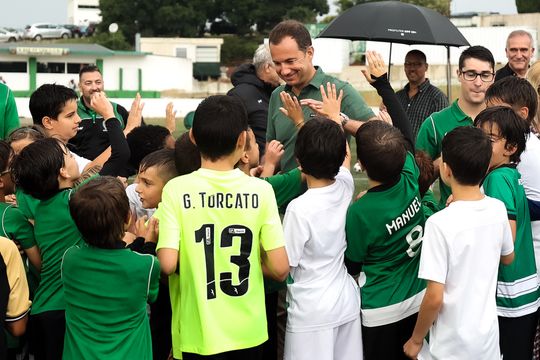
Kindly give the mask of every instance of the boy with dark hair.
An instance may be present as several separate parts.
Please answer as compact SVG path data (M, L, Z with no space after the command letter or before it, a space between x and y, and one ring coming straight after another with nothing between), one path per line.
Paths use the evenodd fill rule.
M197 170L201 167L201 158L199 150L190 138L189 131L186 131L176 140L175 145L175 165L179 176L180 175L185 175Z
M526 193L530 214L534 248L537 267L537 271L540 277L540 160L540 141L530 130L527 135L527 139L525 149L521 155L520 160L517 164L517 169L521 176L521 181ZM494 83L486 92L486 101L488 108L494 106L500 105L509 106L522 118L531 130L538 106L538 96L536 91L532 85L526 80L518 77L510 76L502 79Z
M136 172L139 167L141 160L147 155L155 151L165 148L173 149L175 141L168 129L159 125L145 125L134 129L125 137L130 148L131 156L129 162L129 164Z
M482 46L471 46L463 51L460 56L457 74L460 85L460 91L459 98L446 108L429 116L422 124L417 136L416 147L420 150L427 152L434 162L437 172L440 161L442 139L446 133L459 126L471 126L475 117L486 107L485 101L485 91L493 84L494 74L494 58L490 51ZM443 182L439 180L440 192L439 208L444 208L447 199L450 194L450 190Z
M62 278L66 308L66 330L64 346L63 359L80 359L90 357L103 359L112 357L120 359L152 359L152 351L150 329L146 308L147 302L152 302L157 298L160 269L156 256L135 253L126 248L122 239L130 217L129 204L124 188L120 181L111 177L99 177L90 180L74 193L69 202L70 213L87 246L75 246L66 250L62 259Z
M40 200L35 210L34 236L42 256L41 277L34 299L31 313L32 329L33 333L31 337L36 360L45 359L60 359L62 355L65 327L65 306L60 271L62 255L68 248L81 242L80 234L70 215L68 204L72 191L73 184L79 176L78 166L74 158L64 144L54 138L45 138L28 145L21 152L14 160L12 166L12 175L16 185L29 195Z
M77 112L77 95L73 90L61 85L51 84L44 84L32 93L29 104L30 110L34 124L43 126L48 136L56 138L65 144L77 134L81 120ZM111 144L111 149L105 151L92 161L74 154L80 174L94 165L104 166L100 171L100 175L118 175L125 165L129 158L130 152L119 122L116 118L111 104L103 93L97 92L92 95L91 104L96 112L103 116L103 131L109 139Z
M475 125L483 130L490 138L492 142L492 155L489 167L489 172L483 183L484 194L500 199L505 205L508 219L513 236L516 261L509 265L500 265L499 270L497 290L497 303L499 319L500 349L504 358L519 359L532 358L533 345L537 321L537 310L540 303L540 293L532 238L530 217L527 200L524 189L520 182L520 174L515 168L526 145L526 137L529 132L529 127L511 108L503 106L496 106L485 110L479 114L475 120Z
M348 274L343 262L346 245L345 234L345 216L354 191L354 183L350 170L350 156L344 132L339 124L326 118L316 117L305 124L299 131L295 148L295 155L308 184L308 190L288 205L284 220L284 232L290 269L290 280L287 287L288 314L285 338L284 359L341 359L362 358L361 327L359 310L360 302L358 286L352 277Z
M179 265L179 277L174 277L180 286L170 286L173 317L179 312L179 323L173 322L173 354L176 359L181 356L186 360L200 358L241 359L258 359L261 355L261 345L267 338L264 310L263 272L283 281L288 271L281 225L271 187L261 180L249 177L238 170L233 170L241 156L246 142L247 115L243 104L236 97L220 96L210 96L201 102L196 111L191 134L201 153L201 168L193 173L175 178L164 187L160 206L158 255L163 273L173 274ZM194 271L201 268L207 271Z
M514 257L511 233L504 206L500 201L481 194L480 185L488 169L492 152L490 139L479 129L471 127L459 127L448 133L442 140L442 162L440 171L442 180L452 188L453 201L448 207L433 215L427 220L420 261L419 278L427 280L427 287L412 336L404 346L404 353L415 360L423 345L425 336L430 331L429 351L434 358L441 359L455 358L500 359L498 336L497 309L493 294L496 290L499 261L505 264L511 263Z

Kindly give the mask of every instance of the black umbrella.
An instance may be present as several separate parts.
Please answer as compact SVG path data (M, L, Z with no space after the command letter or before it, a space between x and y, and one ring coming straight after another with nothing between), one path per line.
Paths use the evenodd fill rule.
M450 98L450 46L470 46L468 42L458 29L444 16L433 10L423 7L397 1L383 1L360 4L353 7L344 12L335 19L319 34L319 38L337 38L353 40L367 40L385 42L390 42L390 57L392 48L391 43L416 44L441 45L447 47L447 56L448 66L447 70L448 94Z

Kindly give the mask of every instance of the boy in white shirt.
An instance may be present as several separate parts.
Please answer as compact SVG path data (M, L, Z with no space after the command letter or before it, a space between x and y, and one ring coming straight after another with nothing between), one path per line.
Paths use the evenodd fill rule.
M415 360L421 349L425 337L431 327L429 349L434 359L500 359L497 311L495 297L499 262L510 265L514 257L512 236L504 204L500 201L483 195L479 186L488 169L492 152L491 141L483 132L471 127L459 127L448 133L442 141L442 164L440 169L441 179L452 188L453 201L448 207L430 217L426 223L418 277L428 282L414 331L411 337L404 346L405 354Z
M286 248L290 267L290 276L287 295L288 313L285 340L285 359L301 360L306 359L363 359L360 315L360 301L358 287L353 278L348 274L344 264L344 253L346 248L345 229L345 221L347 209L350 204L354 190L354 184L350 169L350 157L344 133L340 125L326 118L315 117L304 125L299 132L295 148L295 155L307 180L308 190L289 204L284 220L284 231Z

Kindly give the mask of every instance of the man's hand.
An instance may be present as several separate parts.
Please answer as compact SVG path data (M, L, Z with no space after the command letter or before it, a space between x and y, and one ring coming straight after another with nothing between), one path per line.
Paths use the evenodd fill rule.
M103 92L95 92L91 94L90 107L97 113L102 116L104 120L110 119L115 117L113 107L111 103Z
M368 69L364 68L360 70L364 76L369 83L373 83L375 81L371 75L376 76L374 77L379 77L383 75L387 72L387 68L383 59L381 55L374 51L366 51L366 57L368 65Z
M124 131L125 135L129 134L133 129L140 126L142 121L142 111L144 107L144 103L141 102L141 97L138 92L135 98L130 109L129 114Z
M304 122L304 117L300 103L296 97L291 97L291 95L284 91L280 92L280 97L283 106L279 108L282 113L291 119L296 127L300 127Z
M411 338L404 344L403 349L406 356L414 360L417 359L418 355L420 352L423 346L423 340L419 343L414 341L411 336Z
M338 97L336 89L335 84L327 82L326 87L326 92L323 85L320 86L320 89L322 101L311 99L304 99L299 102L303 106L307 106L313 111L319 115L333 120L341 124L340 109L343 96L343 90L340 90Z
M177 111L175 109L174 111L174 106L173 102L169 102L166 107L166 113L165 126L169 131L172 135L176 129L176 115Z

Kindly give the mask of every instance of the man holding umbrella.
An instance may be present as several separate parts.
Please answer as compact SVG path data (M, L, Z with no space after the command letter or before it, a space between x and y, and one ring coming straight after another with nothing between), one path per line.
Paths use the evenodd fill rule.
M294 147L296 139L297 127L309 120L313 113L320 113L329 117L320 106L321 97L320 88L329 82L335 84L338 93L343 89L343 99L341 105L342 126L353 135L363 122L375 118L375 116L360 94L349 84L326 74L321 69L313 65L314 50L309 33L302 23L292 20L287 20L276 25L269 35L270 50L278 76L287 83L279 87L272 93L269 105L267 131L267 144L272 140L279 140L284 146L285 152L281 160L281 171L289 171L297 166L294 156ZM349 117L360 121L349 121Z

